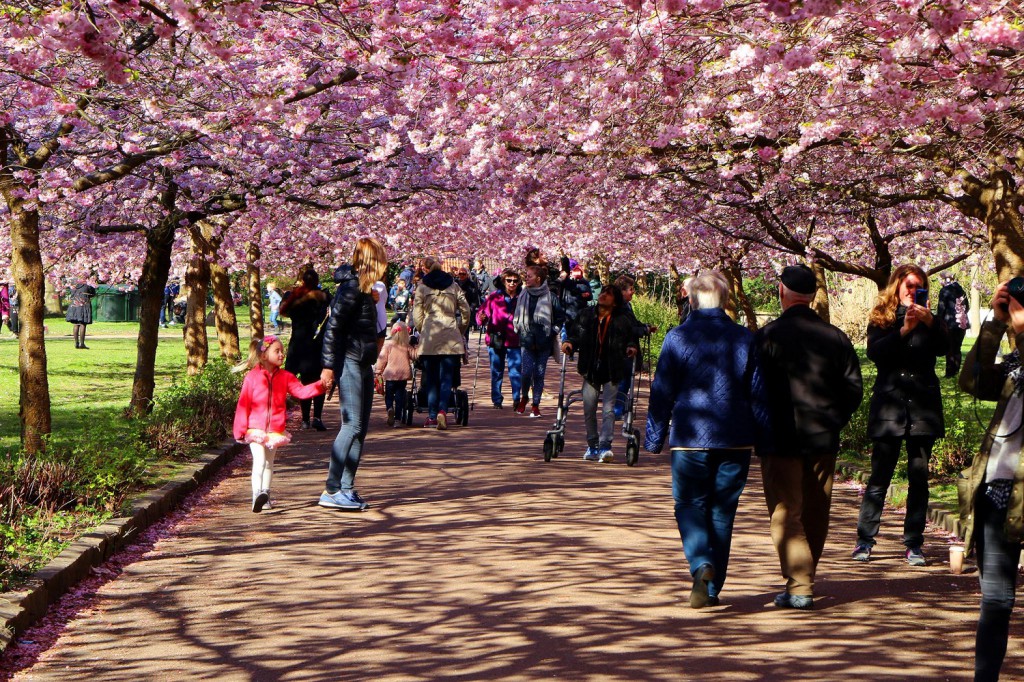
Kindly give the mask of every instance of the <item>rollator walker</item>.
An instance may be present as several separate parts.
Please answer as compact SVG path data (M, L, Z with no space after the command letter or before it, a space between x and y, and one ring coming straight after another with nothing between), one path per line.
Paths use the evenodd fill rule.
M634 425L636 414L641 380L645 375L650 379L650 335L643 339L643 351L634 358L634 366L629 387L624 397L625 403L623 418L622 434L626 441L625 458L628 466L635 466L639 459L640 442L638 429ZM582 390L575 390L566 394L565 388L568 354L563 353L560 368L558 402L555 421L551 429L547 431L544 443L544 461L549 462L564 450L565 438L565 426L570 405L582 402Z

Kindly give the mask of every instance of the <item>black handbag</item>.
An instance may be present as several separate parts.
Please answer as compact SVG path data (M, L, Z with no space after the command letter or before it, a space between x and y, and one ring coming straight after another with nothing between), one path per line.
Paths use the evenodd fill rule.
M495 328L488 332L488 347L496 351L500 351L505 348L505 333L501 330Z

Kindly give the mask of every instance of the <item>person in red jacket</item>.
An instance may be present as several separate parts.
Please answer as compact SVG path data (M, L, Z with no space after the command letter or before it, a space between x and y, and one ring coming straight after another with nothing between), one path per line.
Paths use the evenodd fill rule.
M252 345L248 364L250 369L244 380L234 418L233 433L235 440L250 444L253 459L251 480L253 494L252 511L257 513L270 506L269 491L276 448L291 441L291 434L286 431L286 400L288 393L299 399L309 399L325 393L325 385L320 381L305 385L293 374L282 368L285 356L282 344L276 336L269 335Z

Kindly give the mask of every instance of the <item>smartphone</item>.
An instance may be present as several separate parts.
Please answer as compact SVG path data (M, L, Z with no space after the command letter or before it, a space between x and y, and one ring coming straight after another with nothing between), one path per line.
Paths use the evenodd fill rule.
M917 305L928 308L928 289L916 289L914 296L914 301Z

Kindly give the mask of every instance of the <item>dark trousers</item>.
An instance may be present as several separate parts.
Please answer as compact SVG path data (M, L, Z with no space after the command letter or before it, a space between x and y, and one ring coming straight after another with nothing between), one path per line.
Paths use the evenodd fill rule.
M385 380L385 390L384 397L386 410L390 410L394 409L396 415L401 416L405 407L407 396L407 380Z
M13 334L18 335L20 331L19 316L19 311L12 308L8 321L8 325L9 329Z
M783 576L787 580L786 591L793 595L813 596L816 568L820 560L829 530L831 498L836 462L834 453L807 457L779 455L761 458L762 479L770 518L770 533L778 554Z
M310 415L312 410L312 417L321 421L326 395L322 394L311 399L300 400L300 406L302 418L304 422L310 421ZM303 385L308 385L320 381L320 374L310 376L300 375L299 378Z
M946 356L946 361L945 378L958 376L961 367L962 359L962 352L961 347L967 331L956 327L948 330L949 346Z
M874 439L871 473L860 509L858 524L858 544L873 546L879 529L881 514L887 490L891 482L900 454L901 446L905 441L908 457L908 491L904 529L904 545L908 548L920 548L923 543L923 533L927 517L928 491L928 460L935 441L933 437L905 437Z
M984 487L977 495L975 509L975 536L982 596L976 638L975 681L997 681L1006 652L1011 615L1015 602L1015 591L1018 572L1017 568L1022 546L1020 542L1008 542L1005 536L1004 527L1007 512L996 508L984 493Z

